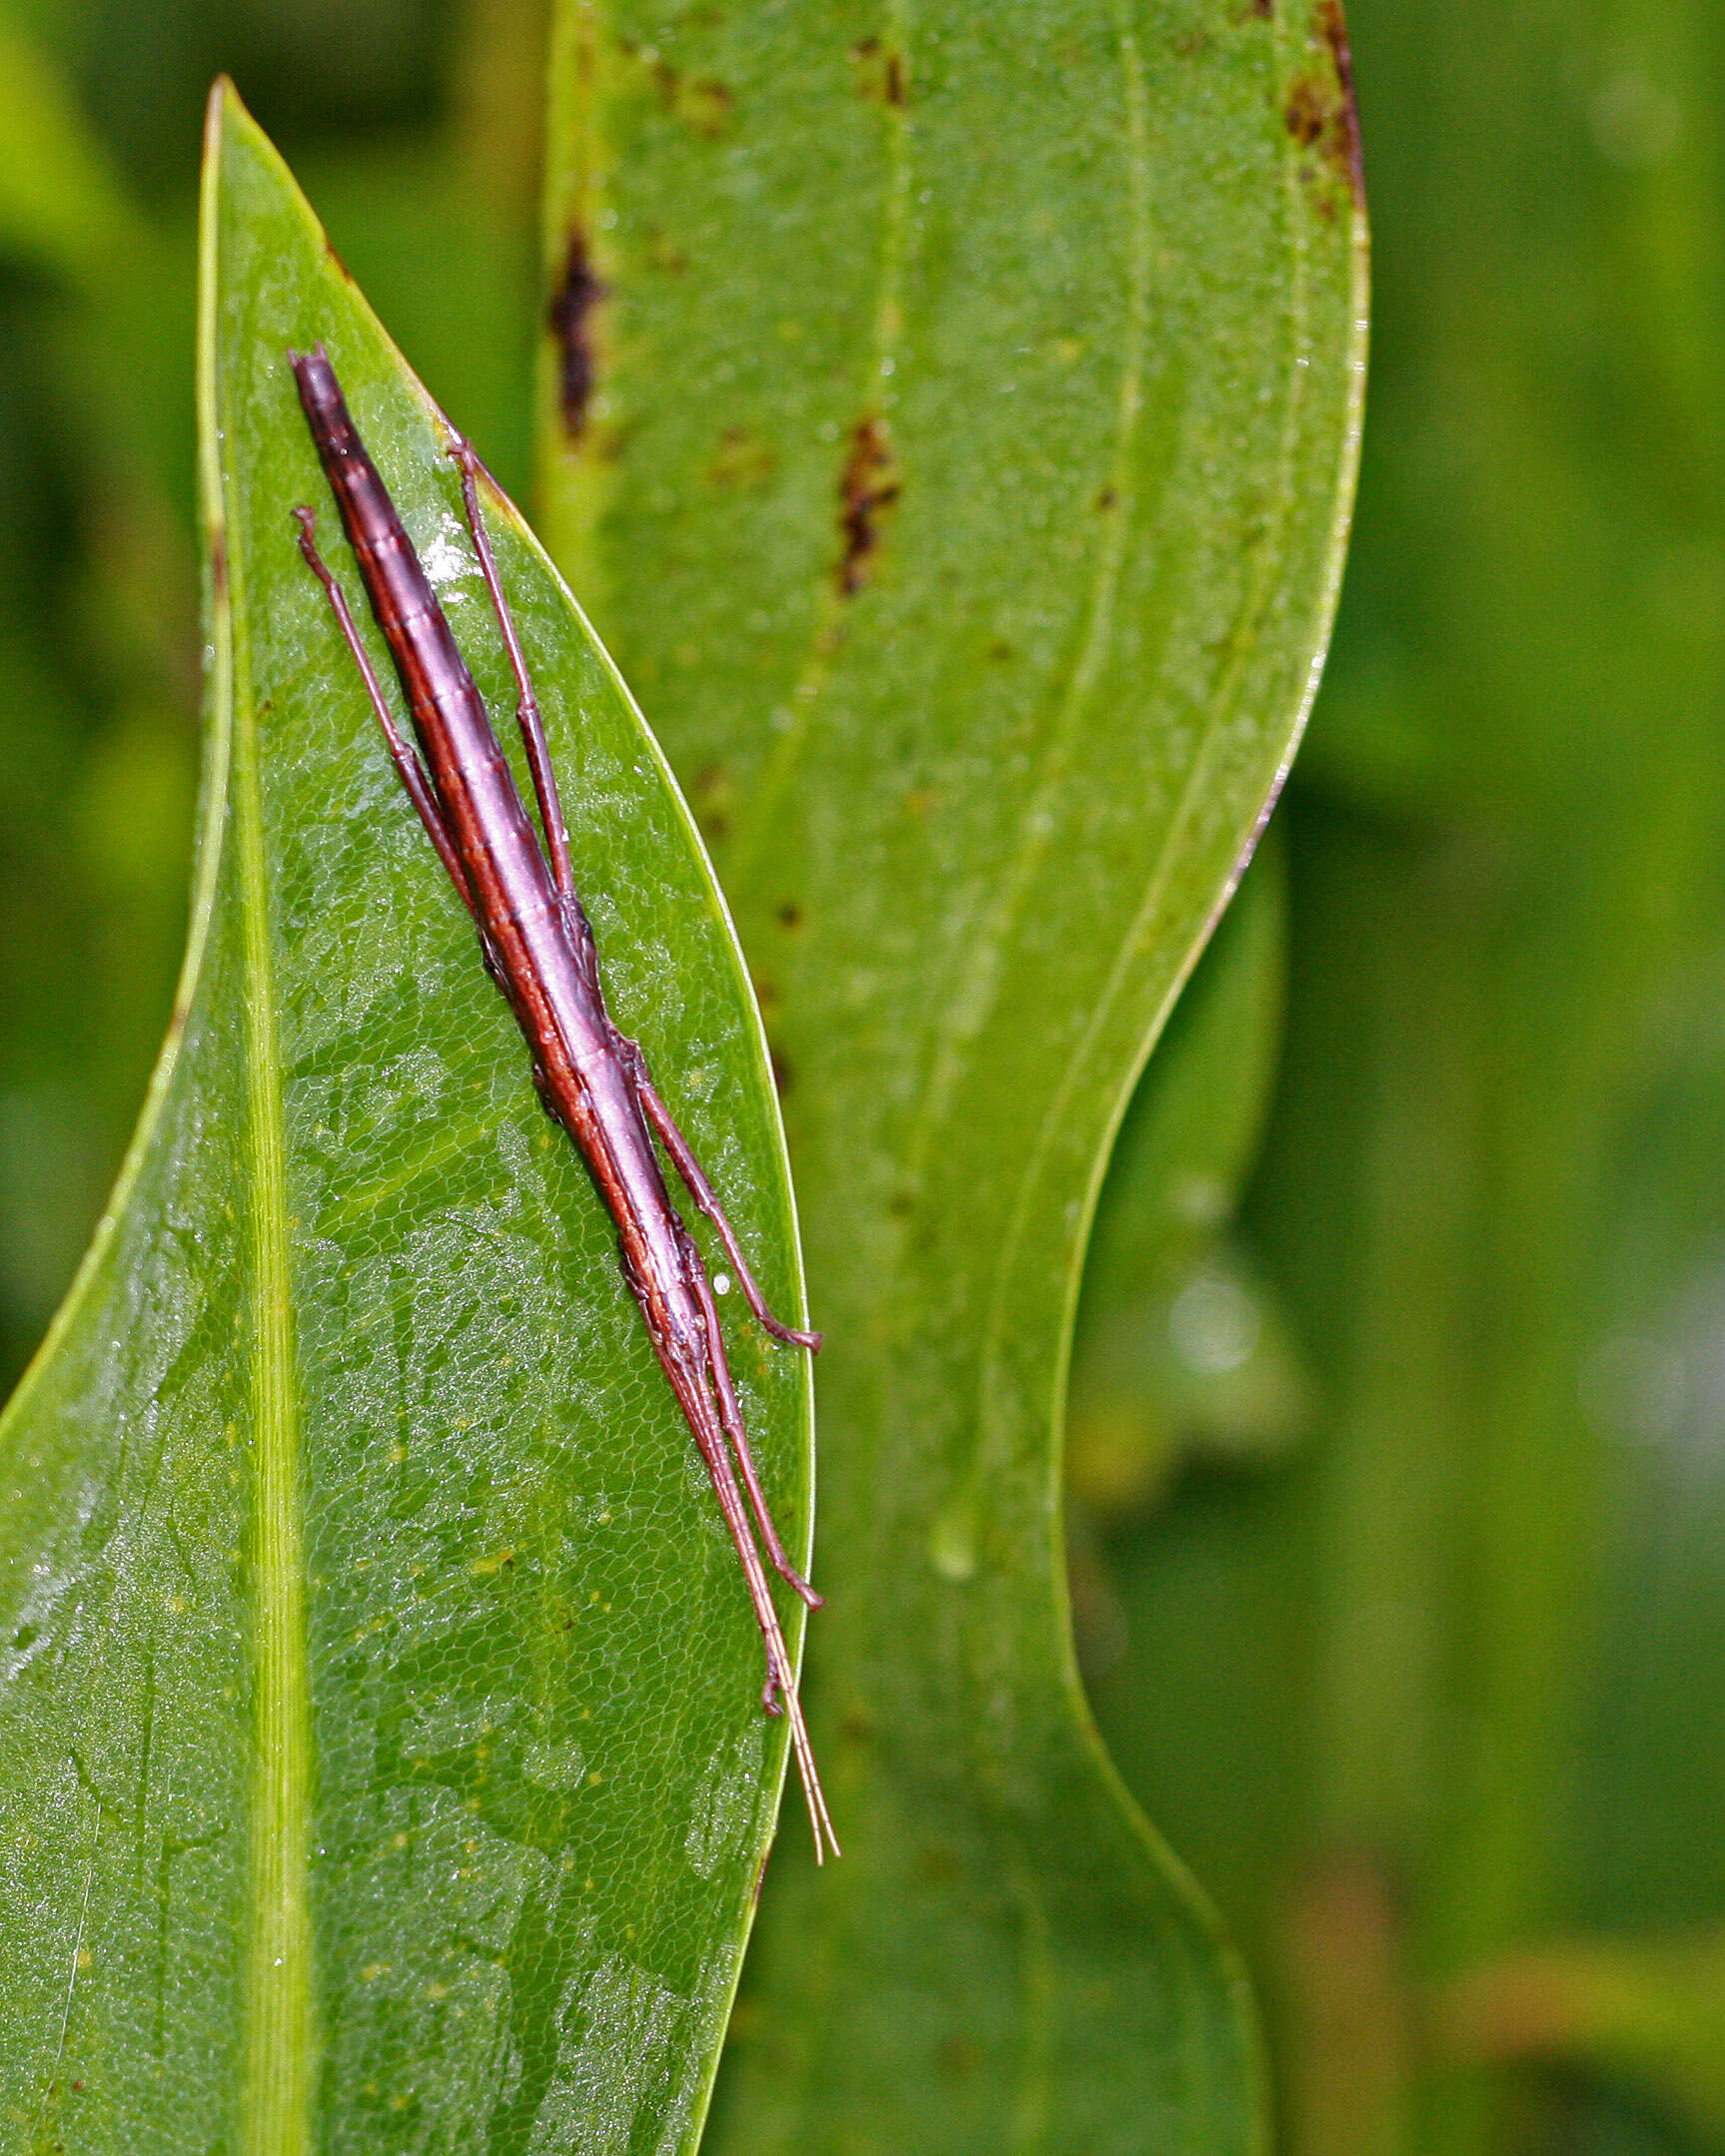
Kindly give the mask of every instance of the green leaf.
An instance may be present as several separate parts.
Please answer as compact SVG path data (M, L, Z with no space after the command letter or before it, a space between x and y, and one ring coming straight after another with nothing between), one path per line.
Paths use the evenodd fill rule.
M1067 1493L1103 1516L1138 1512L1161 1491L1185 1451L1233 1461L1277 1456L1299 1433L1307 1412L1306 1390L1285 1322L1258 1270L1223 1238L1260 1136L1275 1069L1284 991L1285 873L1279 846L1259 853L1185 991L1125 1113L1098 1201L1075 1328L1067 1421Z
M625 5L562 12L547 247L563 350L549 354L542 411L547 527L692 787L756 972L784 1087L824 1352L823 1612L813 1635L818 1717L848 1856L824 1876L793 1860L775 1871L716 2146L765 2150L1244 2149L1261 2144L1253 2035L1235 1963L1186 1878L1125 1800L1090 1732L1069 1651L1059 1500L1060 1395L1092 1193L1139 1064L1225 896L1295 738L1330 622L1359 412L1364 244L1339 12L1295 22L1227 0L729 11Z
M618 1270L614 1230L572 1150L537 1109L522 1044L392 771L334 620L295 548L291 506L318 503L330 558L357 590L284 357L323 339L494 709L510 709L506 670L464 533L441 420L345 277L286 172L230 91L217 92L207 161L201 400L212 579L211 705L193 933L175 1024L122 1184L76 1287L0 1431L7 2011L0 2019L0 2120L18 2149L333 2149L689 2146L701 2116L782 1774L783 1731L761 1717L759 1641L711 1495ZM617 676L524 527L496 500L488 519L546 715L614 1012L642 1041L780 1307L799 1302L793 1223L765 1050L721 902L685 813ZM809 1497L807 1358L770 1346L745 1319L729 1335L768 1487L795 1548Z

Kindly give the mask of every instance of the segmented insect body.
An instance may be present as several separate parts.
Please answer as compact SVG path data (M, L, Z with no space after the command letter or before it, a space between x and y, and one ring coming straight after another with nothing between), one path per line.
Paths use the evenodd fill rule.
M697 1206L711 1219L754 1316L775 1339L813 1350L820 1336L783 1325L769 1310L713 1189L653 1083L641 1048L615 1028L605 1004L593 934L574 887L566 829L540 713L479 509L480 463L464 440L450 436L466 520L511 664L520 726L545 839L541 846L471 674L383 480L356 429L324 348L288 356L311 431L404 691L420 754L401 732L340 585L317 550L313 510L296 507L300 547L326 592L365 684L394 764L450 880L475 923L484 965L510 1006L531 1053L534 1081L547 1110L575 1141L617 1226L623 1273L708 1472L744 1574L767 1659L763 1705L787 1713L819 1857L838 1852L761 1554L811 1608L821 1601L790 1563L764 1499L723 1344L711 1282L697 1247L671 1201L653 1141L657 1137Z

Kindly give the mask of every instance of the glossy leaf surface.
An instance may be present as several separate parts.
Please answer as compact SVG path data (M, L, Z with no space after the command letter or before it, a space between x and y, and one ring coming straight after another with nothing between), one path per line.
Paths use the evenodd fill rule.
M176 1023L126 1174L95 1248L0 1437L0 1704L9 1997L0 2025L0 2120L17 2148L268 2151L684 2146L696 2133L777 1796L783 1742L759 1714L759 1643L716 1508L617 1267L614 1232L573 1151L538 1111L523 1047L393 773L334 621L295 548L290 507L318 503L329 558L358 591L284 357L322 339L494 711L513 705L435 413L343 274L278 159L229 92L213 102L206 187L202 391L213 675L193 936ZM797 1305L792 1218L764 1047L726 919L691 825L617 676L523 526L494 498L488 520L544 707L614 1013L641 1039L779 1305ZM766 1343L744 1317L729 1337L771 1494L792 1531L807 1505L805 1358Z
M549 245L556 327L543 403L547 527L693 791L757 976L781 1077L826 1350L817 1701L847 1860L819 1879L790 1852L774 1873L714 2146L759 2151L1242 2150L1259 2144L1253 2033L1232 1960L1186 1880L1123 1798L1090 1734L1070 1661L1058 1490L1062 1368L1092 1193L1137 1067L1225 894L1294 741L1329 625L1358 415L1363 232L1341 18L1185 0L1080 5L564 10Z

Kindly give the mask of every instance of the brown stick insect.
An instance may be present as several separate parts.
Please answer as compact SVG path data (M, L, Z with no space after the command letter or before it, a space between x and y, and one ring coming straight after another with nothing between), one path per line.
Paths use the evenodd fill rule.
M672 1203L653 1143L655 1135L694 1202L712 1223L754 1316L773 1339L813 1351L821 1336L784 1325L769 1310L716 1194L654 1085L640 1047L617 1030L605 1005L592 930L574 889L567 833L540 713L479 509L480 460L458 435L451 440L469 532L508 657L544 842L533 829L475 683L383 480L357 432L324 347L288 356L312 435L406 696L420 755L400 730L341 587L317 550L312 508L294 508L301 550L327 595L364 683L396 770L477 932L483 964L513 1013L530 1050L534 1082L547 1112L572 1136L617 1227L623 1274L709 1475L740 1563L765 1650L764 1709L787 1714L819 1858L838 1851L755 1531L775 1571L812 1608L822 1600L791 1565L765 1503L723 1344L712 1285L696 1245Z

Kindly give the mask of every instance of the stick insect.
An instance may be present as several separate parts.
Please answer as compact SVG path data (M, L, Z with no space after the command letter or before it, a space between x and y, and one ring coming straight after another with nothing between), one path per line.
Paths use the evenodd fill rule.
M653 1143L655 1135L695 1204L711 1221L755 1318L774 1339L813 1351L821 1336L784 1325L769 1310L713 1188L654 1085L640 1047L617 1031L604 1002L593 933L573 886L569 842L537 702L479 508L480 460L458 435L450 440L467 526L508 657L544 843L533 829L479 693L383 480L355 428L326 350L288 355L315 443L407 700L420 755L401 732L338 580L318 553L312 508L295 507L299 546L326 593L364 683L394 765L450 881L476 926L483 965L509 1006L531 1051L533 1079L546 1110L573 1138L617 1226L623 1274L708 1472L744 1575L765 1650L764 1709L787 1714L819 1858L838 1851L755 1531L775 1571L812 1608L822 1600L791 1565L765 1503L721 1335L712 1285L693 1239L673 1206Z

